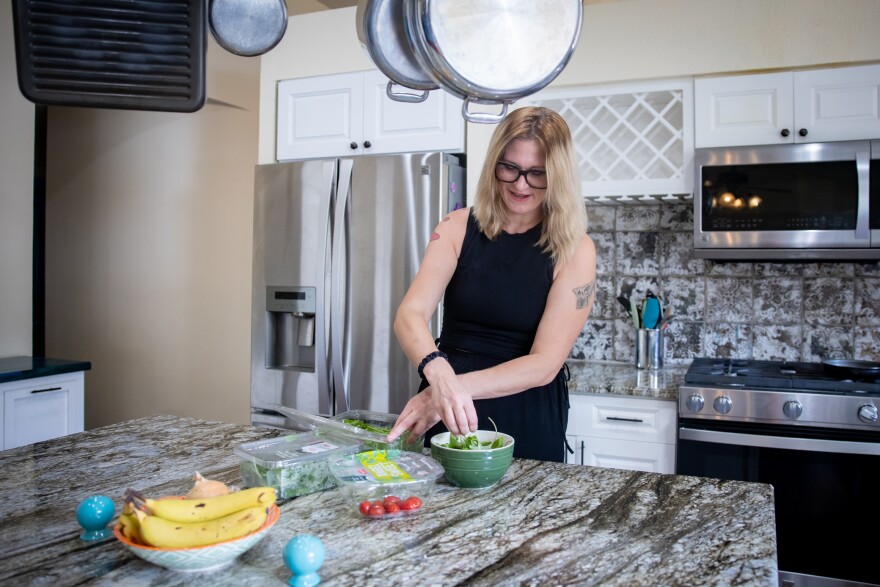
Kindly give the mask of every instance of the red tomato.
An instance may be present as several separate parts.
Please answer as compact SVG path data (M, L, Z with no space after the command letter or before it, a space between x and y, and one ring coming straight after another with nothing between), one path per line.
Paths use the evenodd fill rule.
M398 505L401 503L401 499L398 497L391 495L393 496L388 496L383 499L383 504L386 508L387 510L388 505L393 503Z
M384 504L382 500L375 500L370 503L373 505L384 506Z
M370 501L364 500L366 501L361 502L359 507L361 514L365 515L369 515L369 512L372 505Z
M382 505L372 504L369 510L369 517L383 517L385 514L385 509Z
M419 498L415 496L411 496L404 500L401 505L402 510L410 511L418 509L422 506L422 502Z
M397 503L389 503L385 509L387 515L395 515L401 513L401 505Z

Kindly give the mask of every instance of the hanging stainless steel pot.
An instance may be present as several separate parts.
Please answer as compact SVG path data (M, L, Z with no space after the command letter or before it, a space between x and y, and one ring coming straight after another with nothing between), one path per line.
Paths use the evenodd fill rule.
M286 0L211 0L209 15L210 30L218 44L229 52L242 56L255 56L263 54L275 47L281 40L286 30L288 19Z
M387 86L386 93L391 100L416 103L426 100L430 90L439 89L439 85L423 70L407 40L404 28L404 8L401 0L360 0L357 5L356 14L356 23L359 40L377 67L390 81ZM416 93L394 91L394 85L421 91Z
M555 79L568 62L575 49L581 28L582 0L403 0L407 39L419 63L443 89L463 99L462 115L471 122L496 123L504 118L509 104L541 89ZM471 103L503 105L501 114L475 113L468 109Z

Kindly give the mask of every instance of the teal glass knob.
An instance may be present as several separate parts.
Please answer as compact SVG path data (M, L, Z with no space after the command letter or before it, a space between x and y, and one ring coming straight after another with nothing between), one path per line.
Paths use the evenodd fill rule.
M325 558L325 548L323 542L315 536L304 534L300 534L289 540L284 549L283 554L285 565L292 571L293 575L287 583L292 587L313 587L319 584L321 579L317 571L323 563Z
M107 527L115 513L115 507L111 498L101 495L93 495L83 500L77 508L76 513L77 522L85 529L79 537L85 541L99 540L112 536L112 530Z

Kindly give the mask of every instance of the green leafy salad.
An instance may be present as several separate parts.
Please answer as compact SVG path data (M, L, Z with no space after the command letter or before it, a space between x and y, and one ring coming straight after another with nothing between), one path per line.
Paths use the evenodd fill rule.
M505 445L504 438L498 435L497 427L492 419L489 419L495 429L496 437L490 441L480 441L476 434L462 435L454 435L450 434L450 439L448 443L439 445L453 449L468 450L481 450L501 448Z
M365 450L375 450L398 449L414 452L421 452L424 446L424 439L421 437L411 438L408 432L390 444L383 440L379 441L365 440L361 439ZM358 419L342 419L343 423L383 436L383 437L390 433L392 427L374 424Z

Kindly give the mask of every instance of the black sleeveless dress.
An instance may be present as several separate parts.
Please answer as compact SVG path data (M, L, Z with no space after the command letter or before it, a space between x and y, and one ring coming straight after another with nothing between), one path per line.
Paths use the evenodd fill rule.
M438 348L446 353L455 372L462 373L488 368L529 353L545 307L553 275L553 265L549 255L535 245L540 236L541 224L522 234L501 233L493 243L479 231L475 218L471 213L456 270L445 291L443 321ZM569 406L567 383L567 371L564 367L550 384L500 398L474 401L481 430L493 430L490 416L500 431L512 435L515 440L514 457L563 462L565 454L565 435ZM441 421L426 433L426 438L447 430ZM423 379L420 390L428 385Z

